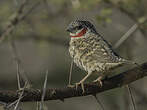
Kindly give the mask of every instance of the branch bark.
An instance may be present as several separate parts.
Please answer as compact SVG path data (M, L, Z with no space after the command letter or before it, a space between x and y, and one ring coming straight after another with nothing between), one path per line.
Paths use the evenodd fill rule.
M85 93L83 95L81 87L78 87L76 91L75 87L73 88L66 87L62 88L52 88L46 89L46 93L44 99L44 101L51 100L59 100L57 99L64 101L65 98L77 97L82 96L91 95L95 95L98 93L104 92L108 90L124 86L142 78L146 76L147 76L147 62L138 67L134 67L134 68L120 74L103 80L103 86L101 87L98 86L97 83L94 83L84 84L85 89ZM24 92L23 97L21 100L22 102L33 101L41 101L41 98L43 91L38 89L26 89ZM18 99L19 97L19 96L18 92L14 91L7 91L1 90L0 93L0 101L8 103L12 102Z

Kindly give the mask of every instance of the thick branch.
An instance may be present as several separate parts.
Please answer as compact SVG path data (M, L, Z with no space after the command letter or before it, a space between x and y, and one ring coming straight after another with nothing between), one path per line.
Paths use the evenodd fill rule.
M112 89L124 86L125 85L132 83L132 82L142 78L146 76L147 76L147 63L145 63L140 66L141 67L135 67L132 69L115 76L114 76L111 78L110 78L103 80L103 85L104 86L100 87L95 83L91 83L87 84L84 85L85 89L85 93L83 95L81 87L78 87L78 89L66 87L64 88L52 88L46 89L46 94L44 99L45 101L50 100L58 100L56 99L64 100L64 98L79 97L79 96L94 95L98 93L99 93ZM30 90L25 90L23 95L25 96L21 99L22 102L31 101L39 101L41 100L42 90L36 89L28 89ZM17 92L15 91L2 91L1 89L0 94L0 101L7 102L12 102L18 99L19 96Z

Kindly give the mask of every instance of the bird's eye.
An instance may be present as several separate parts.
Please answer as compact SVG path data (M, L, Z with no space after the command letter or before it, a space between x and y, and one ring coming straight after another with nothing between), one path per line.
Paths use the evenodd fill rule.
M84 28L82 26L78 26L76 27L78 30Z

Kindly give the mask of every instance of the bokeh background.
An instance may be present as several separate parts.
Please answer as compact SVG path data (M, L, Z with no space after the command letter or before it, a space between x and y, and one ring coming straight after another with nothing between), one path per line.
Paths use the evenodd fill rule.
M79 18L87 19L91 21L96 27L97 31L109 42L117 53L123 57L134 61L140 64L147 61L147 23L145 20L147 16L147 0L25 0L0 0L0 69L0 90L17 90L17 80L16 76L17 70L16 60L14 58L16 52L19 59L21 68L24 72L29 80L33 88L37 88L41 89L43 86L46 71L48 70L48 81L47 88L54 88L63 87L67 86L71 60L68 50L68 44L70 39L69 34L65 30L67 25L73 20ZM85 96L87 97L82 97L66 99L62 102L58 100L45 102L46 110L79 110L83 109L88 110L98 110L101 108L93 96ZM97 96L103 105L106 110L131 110L132 108L130 99L126 88L122 87L99 94ZM133 92L138 110L146 110L147 106L147 95L146 78L136 81L130 85L133 91ZM85 75L84 72L74 65L72 75L72 83L78 82ZM36 109L36 102L29 102L20 104L20 108L24 110L29 110ZM120 39L127 31L131 34L120 45L116 47L116 44ZM13 23L13 19L18 15L25 16L22 20L19 20ZM137 24L137 29L133 32L128 31L136 24ZM12 46L12 41L15 46Z

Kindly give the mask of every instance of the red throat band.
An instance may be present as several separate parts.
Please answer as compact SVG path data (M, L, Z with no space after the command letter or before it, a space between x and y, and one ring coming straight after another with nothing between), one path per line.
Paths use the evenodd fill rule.
M82 31L81 29L81 33L80 31L77 35L73 36L71 36L72 38L79 37L83 36L85 34L87 30L85 27Z

